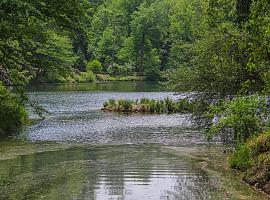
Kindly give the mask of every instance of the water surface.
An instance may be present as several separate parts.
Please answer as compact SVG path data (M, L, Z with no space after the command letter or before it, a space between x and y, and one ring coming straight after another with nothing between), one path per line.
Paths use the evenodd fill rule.
M51 114L41 121L26 128L24 132L17 138L0 143L0 199L47 199L52 200L65 199L88 200L125 199L129 200L186 199L265 199L263 195L254 191L248 186L243 183L224 167L225 155L221 154L206 141L202 133L194 128L187 115L174 114L170 115L164 114L160 115L152 114L143 115L139 114L123 114L109 113L100 111L103 102L111 98L137 99L144 97L159 99L167 97L180 98L173 93L164 91L160 86L152 83L136 82L116 82L112 83L103 83L68 85L63 84L38 86L29 89L30 99L40 102ZM35 120L38 117L31 112L30 117Z

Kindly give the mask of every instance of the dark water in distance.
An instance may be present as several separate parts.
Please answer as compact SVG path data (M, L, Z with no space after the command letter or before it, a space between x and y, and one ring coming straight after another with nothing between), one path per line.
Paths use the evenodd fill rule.
M114 81L112 82L97 82L93 83L65 84L47 84L35 85L28 88L28 91L44 91L42 92L48 91L52 92L53 91L100 91L123 92L157 92L166 91L166 86L163 84L155 82L135 81Z
M164 114L160 115L122 114L100 112L103 102L111 98L138 99L144 97L156 99L161 99L166 97L177 98L173 93L164 91L160 86L152 83L136 82L111 82L109 83L79 84L73 85L69 84L43 85L29 89L30 99L40 102L42 106L51 113L46 119L36 124L29 126L20 137L27 140L26 144L0 143L0 199L47 199L52 200L65 199L92 200L120 199L127 200L188 199L239 199L239 190L247 194L244 199L261 199L257 194L245 186L237 188L237 193L227 191L222 183L221 178L208 172L201 167L200 160L174 153L166 148L172 146L184 147L189 155L188 149L192 147L204 147L209 143L204 139L203 135L196 130L190 122L187 115L174 114L170 115ZM30 117L34 119L37 117L32 113ZM230 184L234 181L229 179Z

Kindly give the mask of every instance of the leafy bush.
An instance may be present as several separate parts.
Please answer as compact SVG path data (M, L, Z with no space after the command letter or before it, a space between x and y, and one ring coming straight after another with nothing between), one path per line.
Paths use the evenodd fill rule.
M251 150L251 155L253 156L257 156L262 153L269 152L270 150L270 133L268 130L268 132L261 134L258 136L248 141L247 144Z
M87 82L94 82L96 78L95 74L91 71L87 71L89 72L82 72L79 74L74 76L74 79L78 82L82 83Z
M116 63L115 62L113 66L109 66L107 70L107 71L110 75L117 76L127 76L132 75L135 73L133 72L134 68L130 65L126 64L124 65L120 65Z
M270 156L269 152L270 148L270 132L268 132L259 134L258 136L248 140L245 144L240 144L234 153L229 159L229 163L231 168L237 169L243 171L243 176L244 175L243 179L248 183L257 187L263 189L267 188L269 183L270 177Z
M246 143L238 145L235 152L234 153L229 159L229 161L230 167L236 169L241 170L245 170L252 166L256 160L257 163L259 157L263 157L265 156L260 156L270 151L270 132L268 131L269 132L259 134L258 136L248 140Z
M101 80L106 81L144 81L144 77L142 76L119 76L115 77L113 76L109 76L102 79L101 77Z
M16 96L12 96L12 94L0 83L0 136L4 136L13 134L17 132L22 126L25 122L27 117L27 113L23 105Z
M101 63L97 60L95 58L95 60L88 62L87 66L87 70L88 72L91 71L97 74L97 73L101 73L103 68Z
M266 98L262 96L253 95L255 96L237 97L230 101L226 100L219 103L210 107L209 111L207 112L207 116L212 119L212 123L208 132L210 138L217 134L221 135L224 140L229 140L237 144L245 142L246 140L254 135L256 135L266 129L267 121L267 113Z
M229 158L229 161L230 167L236 169L241 170L245 170L249 167L250 167L252 163L251 156L251 149L246 145L240 145L237 149L235 153Z

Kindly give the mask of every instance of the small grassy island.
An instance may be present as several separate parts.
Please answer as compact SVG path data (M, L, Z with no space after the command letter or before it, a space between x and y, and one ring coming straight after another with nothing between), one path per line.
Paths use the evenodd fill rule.
M130 100L120 99L116 100L114 99L109 99L108 101L104 102L102 110L104 111L115 112L122 112L141 113L187 113L191 111L193 106L191 102L190 102L186 99L181 99L176 101L172 99L168 98L161 100L150 99L146 98L143 98L139 100Z

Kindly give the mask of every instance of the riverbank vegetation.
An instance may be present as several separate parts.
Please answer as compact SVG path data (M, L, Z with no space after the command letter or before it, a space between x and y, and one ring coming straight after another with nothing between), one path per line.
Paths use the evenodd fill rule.
M11 93L0 83L0 138L4 137L5 136L14 134L15 132L19 130L26 121L27 117L27 113L24 104L20 98Z
M253 186L255 186L270 194L270 185L269 183L270 179L269 175L270 157L269 153L270 149L270 132L268 131L250 139L245 143L239 145L234 153L229 159L229 163L232 168L239 170L243 173L243 179L248 183Z
M170 73L169 79L169 83L173 91L184 91L195 92L192 98L202 102L202 107L193 113L194 117L201 126L203 124L209 138L217 137L222 139L222 141L230 145L236 149L231 159L231 167L253 174L244 180L249 180L250 177L258 179L252 184L268 192L270 191L262 186L269 183L269 179L263 175L269 174L268 160L266 155L270 152L267 148L267 143L259 142L266 137L269 130L269 96L270 64L270 6L269 1L265 0L253 1L254 0L245 1L239 0L231 1L221 0L215 1L209 0L205 5L200 13L201 18L196 18L191 15L185 30L194 30L192 40L181 39L178 48L178 67ZM253 154L248 157L250 151L249 144L252 140L255 143L260 143L260 148L267 150L263 154ZM189 4L191 9L195 10L196 6ZM259 184L261 180L264 184Z
M22 1L18 0L12 1L5 0L0 2L0 19L1 17L0 28L1 32L0 39L0 78L1 90L0 133L8 135L13 134L24 123L26 115L25 106L27 102L26 96L21 94L21 91L12 89L12 94L6 90L11 86L24 86L30 83L41 82L48 80L55 80L61 77L66 78L73 72L74 66L78 66L78 62L83 55L81 51L83 44L78 42L87 37L86 26L85 22L89 19L88 11L90 4L86 1L73 0L63 1L49 1L45 0L37 1ZM28 104L35 105L29 101Z
M109 99L108 101L104 102L102 110L112 112L121 112L140 113L184 113L191 112L193 107L192 103L185 99L183 99L176 101L169 98L165 98L164 100L159 100L144 98L143 98L139 100L133 100L117 99L119 100Z
M144 81L146 80L144 76L136 76L138 75L134 76L115 76L100 74L96 74L96 76L97 80L102 81Z

